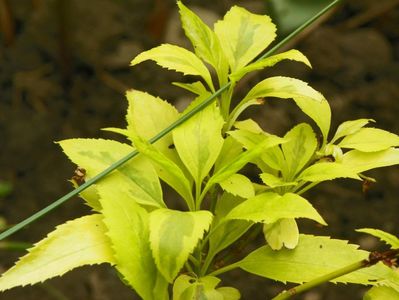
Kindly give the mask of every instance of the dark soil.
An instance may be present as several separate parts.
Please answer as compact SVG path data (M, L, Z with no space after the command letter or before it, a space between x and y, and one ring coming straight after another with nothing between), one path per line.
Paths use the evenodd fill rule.
M174 1L43 0L29 1L10 1L15 22L15 37L10 36L7 47L4 35L0 50L0 181L9 181L13 187L12 193L0 200L0 214L10 224L16 223L47 205L71 189L69 182L75 166L71 165L54 141L77 137L97 137L119 139L116 135L99 130L105 127L123 127L125 110L124 89L131 88L144 90L179 104L188 96L169 84L182 78L178 75L162 70L153 63L145 63L132 69L128 67L130 60L141 51L164 42L181 43L179 35L172 29L165 33L168 24L175 22ZM376 126L399 134L399 4L384 11L378 10L386 4L394 4L395 0L377 1L353 0L337 9L330 19L307 35L296 41L294 47L301 50L312 61L312 71L296 63L283 63L269 71L247 81L242 87L243 92L262 76L276 74L296 77L308 82L326 96L332 106L334 129L341 121L359 118L371 118L377 121ZM307 195L329 223L329 227L320 229L309 222L301 223L301 230L349 240L367 249L379 247L376 241L354 232L355 228L374 227L399 235L399 166L369 172L379 181L364 195L360 183L341 181L321 185ZM0 299L84 300L137 299L134 293L121 283L116 273L109 266L82 267L63 276L32 287L16 288L1 294ZM267 130L282 135L295 124L306 119L292 103L273 100L251 111L251 117L261 122ZM77 198L70 201L32 225L13 236L12 240L35 242L41 239L57 225L88 213L89 209ZM243 299L269 299L281 289L282 285L240 272L233 272L225 281L242 289ZM361 299L364 287L351 288L341 285L326 285L297 298L309 300ZM210 19L215 14L222 15L232 4L245 5L262 13L262 1L185 1L184 2L201 6ZM0 270L7 270L23 252L0 250Z

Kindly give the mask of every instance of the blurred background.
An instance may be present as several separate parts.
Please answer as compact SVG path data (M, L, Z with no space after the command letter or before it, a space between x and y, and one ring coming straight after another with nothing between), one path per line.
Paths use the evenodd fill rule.
M123 141L120 136L99 130L105 127L124 127L127 104L124 98L125 90L131 88L147 91L182 107L190 100L190 95L169 84L174 81L190 81L178 74L164 70L149 61L130 69L129 63L135 55L164 42L189 46L181 31L175 0L0 0L0 227L5 228L22 220L69 191L72 187L68 181L72 176L75 166L71 164L54 141L75 137L108 138ZM282 75L296 77L309 83L324 94L329 101L333 112L333 131L341 121L359 118L371 118L377 121L375 126L399 134L399 0L353 0L344 2L311 28L291 42L289 47L301 50L311 61L313 70L294 62L281 63L275 67L245 79L237 93L244 93L258 80L270 75ZM317 208L329 224L328 228L319 228L310 222L300 222L301 232L327 235L360 244L365 249L376 249L380 246L375 239L354 232L355 228L374 227L399 235L399 167L391 167L367 173L378 180L364 193L360 182L342 181L320 185L306 196ZM82 267L66 275L32 287L17 288L0 294L0 299L49 300L85 300L138 299L132 291L121 283L116 273L109 266ZM280 37L284 36L331 0L188 0L184 2L211 25L233 5L242 6L255 13L269 14L279 26ZM8 269L23 252L24 247L41 239L57 225L90 212L76 197L27 228L0 244L0 272ZM281 136L296 123L309 120L290 102L270 100L263 106L252 109L245 115L260 122L265 130ZM283 285L238 271L225 276L226 283L242 289L242 299L269 299L280 291ZM361 299L364 288L330 284L295 298L310 300Z

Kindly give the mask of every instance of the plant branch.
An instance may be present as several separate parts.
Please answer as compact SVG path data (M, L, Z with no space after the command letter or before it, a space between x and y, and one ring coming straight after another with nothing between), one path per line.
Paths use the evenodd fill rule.
M55 201L48 206L25 219L19 223L0 234L0 240L1 240L11 235L25 227L59 206L71 198L75 196L113 171L131 159L137 156L139 152L135 150L111 165L103 171L89 180L85 183ZM209 105L233 84L229 82L221 87L215 92L192 110L183 115L177 120L149 140L151 144L157 141L169 133L175 128L183 123L200 111ZM259 60L268 57L282 47L294 37L305 29L334 6L340 2L340 0L335 0L314 16L303 24L259 58Z
M371 252L368 258L346 266L330 273L319 277L315 279L283 292L276 296L271 300L283 300L288 299L295 295L297 295L324 283L347 274L351 273L360 269L369 267L374 265L381 261L387 263L393 260L399 256L399 249L395 249L393 250L389 250L385 252Z

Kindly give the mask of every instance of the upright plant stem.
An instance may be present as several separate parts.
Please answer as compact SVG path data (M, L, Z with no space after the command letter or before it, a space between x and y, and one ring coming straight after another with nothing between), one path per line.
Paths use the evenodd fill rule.
M9 236L35 221L46 214L86 189L131 159L137 156L139 152L135 150L130 153L116 162L94 177L89 180L85 183L58 199L48 206L34 214L0 234L0 240L1 240ZM231 86L231 82L228 82L200 104L167 127L148 141L152 144L157 141L173 130L175 128L183 123L210 104ZM336 0L327 6L317 14L302 25L267 52L258 59L263 59L269 56L278 50L295 36L301 32L334 6L340 2L340 0Z

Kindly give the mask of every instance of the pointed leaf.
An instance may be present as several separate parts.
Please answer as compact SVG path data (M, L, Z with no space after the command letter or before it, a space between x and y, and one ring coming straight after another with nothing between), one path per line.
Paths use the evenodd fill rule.
M228 137L224 139L223 145L218 157L215 163L214 170L214 172L216 172L221 168L228 164L229 164L234 160L243 152L241 144L240 144L234 139L230 136L228 136Z
M222 294L223 298L223 300L239 300L241 297L241 295L238 289L231 287L222 287L215 290Z
M104 221L108 230L107 234L110 238L112 242L116 264L116 268L121 274L126 282L144 299L163 299L162 295L167 293L167 285L166 281L158 271L151 253L149 235L149 216L145 209L141 207L131 199L129 194L124 192L118 185L119 182L105 178L98 188L103 209Z
M86 216L67 222L59 226L45 238L33 246L26 255L19 260L16 265L3 274L0 280L0 290L3 291L18 286L23 286L38 283L57 276L60 276L73 269L81 266L105 263L115 264L110 241L105 234L106 229L102 221L102 216L98 214L93 215Z
M287 142L281 145L282 149L285 159L286 165L283 171L284 178L290 181L295 178L295 175L302 170L302 169L310 160L313 156L316 150L317 146L317 140L315 135L311 127L307 123L303 123L296 126L287 133L284 137L287 141Z
M394 289L390 287L380 286L377 286L373 287L364 295L363 300L398 300L399 298L399 292Z
M251 119L247 119L242 121L237 121L234 123L234 127L238 129L249 131L257 134L264 133L264 132L257 122Z
M276 250L280 250L284 246L289 249L294 249L298 245L299 237L299 232L297 224L295 219L289 218L284 218L270 224L263 224L263 232L266 240L271 249Z
M307 181L312 182L320 182L328 180L332 180L338 178L350 178L360 180L362 179L351 169L342 164L333 162L320 162L322 163L317 163L311 166L306 169L298 176L297 180Z
M212 220L212 214L208 211L183 212L169 209L159 209L152 212L150 216L150 239L152 252L159 270L169 282L172 282L188 258L189 254L193 251L198 242L202 237L204 233L209 227Z
M173 288L173 300L192 300L196 299L207 300L237 300L241 297L239 293L235 288L226 287L216 288L220 281L220 279L211 276L207 276L198 278L189 276L183 274L178 277L175 282Z
M236 206L243 202L245 200L243 199L225 192L218 200L216 204L215 215L214 221L212 225L210 236L210 246L208 255L215 256L219 252L229 246L245 233L252 225L252 224L246 221L238 220L231 220L224 222L223 220L226 215Z
M138 136L131 135L135 145L139 152L146 156L153 164L156 169L158 174L160 178L168 184L186 200L186 202L190 208L193 208L194 202L191 190L192 190L192 183L185 175L178 165L176 165L173 161L169 159L158 150L152 145Z
M230 211L230 212L226 217L226 219L238 219L256 222L273 223L282 218L306 218L314 220L321 224L326 225L324 220L307 200L296 194L291 193L287 193L281 196L277 193L267 192L258 195L245 201Z
M189 51L184 48L178 46L167 44L162 44L162 45L143 52L136 56L131 62L131 66L133 66L147 60L152 60L162 67L179 72L183 73L185 75L198 75L202 77L209 86L212 86L212 80L210 74L208 70L202 61L193 53Z
M272 188L287 186L294 186L298 184L298 182L287 182L283 180L283 179L272 174L267 173L263 173L259 175L261 176L260 177L264 183L268 186Z
M252 88L240 104L244 103L247 101L261 97L274 97L286 99L292 98L304 113L314 120L319 127L324 137L327 137L330 125L331 115L330 107L329 106L323 95L312 88L306 83L297 79L286 77L277 76L268 78L260 82Z
M227 165L219 169L209 180L206 186L207 189L214 184L222 181L228 178L237 172L242 168L248 163L256 158L261 155L262 152L271 147L281 144L284 140L278 137L274 136L270 136L265 138L262 142L257 145L250 150L244 152L240 155L234 161Z
M209 93L205 87L202 82L198 81L193 83L187 83L175 82L171 83L176 86L180 87L193 93L199 95L201 95L205 93Z
M183 124L176 128L173 132L173 138L176 149L181 159L193 177L196 183L199 184L208 173L215 162L223 145L223 139L221 134L221 130L223 125L223 120L218 109L215 104L209 106L198 113Z
M332 140L331 139L331 143L333 143L337 140L345 136L353 134L360 130L362 128L370 122L376 122L372 119L356 119L358 120L354 120L346 121L340 124Z
M396 135L387 131L375 128L361 128L356 132L352 134L345 137L338 145L343 148L349 148L365 152L374 152L388 149L389 147L399 146L399 136Z
M233 72L245 66L257 56L274 40L276 28L269 17L265 15L259 15L253 14L242 8L234 5L226 14L223 19L215 24L215 32L224 48L223 49L228 59L231 69Z
M372 169L389 166L395 165L399 164L399 148L392 148L386 150L375 152L363 152L356 150L349 151L343 155L341 163L347 167L352 169L354 172L359 173Z
M381 230L369 228L361 228L363 229L358 229L355 231L359 232L366 233L378 238L386 243L391 246L391 248L395 249L399 249L399 238L391 234Z
M230 76L234 82L239 80L248 73L258 70L260 70L264 68L273 66L279 62L287 59L303 63L310 67L312 67L308 59L298 50L293 49L288 51L278 54L270 56L254 62L238 70L230 75Z
M168 102L144 92L134 90L130 90L125 93L129 104L127 116L126 116L128 124L127 128L129 132L135 136L136 132L139 136L147 140L152 138L161 131L168 127L171 124L178 119L179 114L175 107L168 103ZM154 146L169 158L176 162L178 159L176 151L169 148L173 143L172 134L168 134L153 144Z
M218 74L219 78L227 77L228 67L227 62L219 40L215 34L200 18L179 1L178 0L179 11L183 28L187 37L189 38L194 48L196 55L214 67Z
M269 246L265 246L258 249L251 253L239 263L239 267L248 272L264 277L279 281L286 282L300 283L307 282L352 264L368 258L369 252L362 250L357 250L358 246L349 244L345 241L341 240L336 240L326 237L306 235L300 235L298 246L294 250L284 249L277 251L272 250ZM352 283L368 285L387 285L389 286L397 284L399 276L396 272L383 264L380 263L371 267L362 269L333 280L333 282Z
M71 160L71 161L87 170L87 176L92 177L96 175L108 167L113 163L125 156L135 149L130 146L115 141L100 139L70 139L59 142L65 153ZM150 162L142 157L137 157L110 174L116 181L120 181L124 189L129 192L132 198L140 204L156 207L164 207L162 192L158 177L153 167Z
M220 183L222 189L234 195L239 196L243 198L249 198L255 196L255 192L252 183L248 178L243 175L239 174L234 174L227 179L221 182Z

